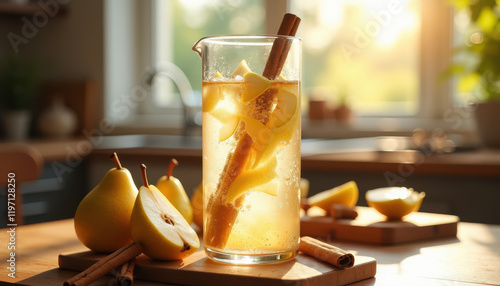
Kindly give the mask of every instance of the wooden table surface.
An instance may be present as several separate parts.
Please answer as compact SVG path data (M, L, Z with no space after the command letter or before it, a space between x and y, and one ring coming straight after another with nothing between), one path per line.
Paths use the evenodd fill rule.
M392 246L379 246L335 241L331 243L344 249L352 250L355 254L374 257L377 261L377 275L373 278L359 282L353 285L452 285L456 286L485 285L500 285L500 226L469 223L459 223L458 230L458 237L423 241ZM15 236L16 250L16 269L15 278L8 277L7 261L9 253L7 247L10 235L7 229L1 229L0 234L1 250L0 285L11 283L22 285L62 285L63 281L77 274L76 272L58 269L58 254L62 253L83 251L87 249L77 240L73 227L73 219L64 220L24 226L16 228ZM103 277L91 285L109 285L110 277ZM141 281L135 281L134 285L160 285L160 284Z

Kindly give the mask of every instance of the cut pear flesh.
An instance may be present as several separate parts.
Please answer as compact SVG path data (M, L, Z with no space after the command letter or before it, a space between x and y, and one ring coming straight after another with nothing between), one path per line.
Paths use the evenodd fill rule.
M265 188L261 187L259 188L255 188L270 182L277 177L276 168L277 164L277 160L274 156L274 159L269 161L268 163L258 168L252 169L245 171L235 178L228 191L226 199L227 203L232 203L240 196L248 191L252 191L253 190L263 192L273 196L277 196L277 186L272 184Z
M412 188L398 187L389 187L387 188L381 188L367 191L365 195L368 205L376 209L377 211L391 219L400 219L404 216L419 209L425 196L424 192L419 193L414 191Z
M211 79L211 81L213 81L223 78L222 74L220 72L216 72L215 74Z
M278 101L276 106L272 113L271 113L268 125L272 128L277 128L282 126L290 120L294 115L297 109L298 103L296 95L292 93L282 89L277 92L277 99Z
M296 124L298 118L295 114L289 120L278 127L274 127L271 129L267 128L270 130L270 139L266 142L264 146L255 146L257 151L259 151L253 166L256 166L262 162L266 162L269 158L273 157L276 151L280 146L288 144L288 143L296 131L297 131ZM272 122L270 121L268 125Z
M232 76L234 78L237 76L241 76L243 77L245 73L251 72L251 71L246 61L246 60L243 59L239 64L238 66L233 73Z
M351 207L355 206L358 200L359 195L359 191L357 185L354 181L349 181L349 182L328 190L319 193L312 196L308 199L310 205L320 207L328 212L333 204L339 204Z
M252 72L248 72L243 75L244 81L243 93L241 96L241 102L247 102L251 101L259 96L263 93L269 88L271 84L270 80L262 76Z
M202 91L203 98L202 103L202 111L204 112L208 112L215 108L223 96L221 93L220 85L216 84L208 84L203 86ZM221 79L224 77L218 72L216 72L214 76L209 80L212 81L216 81Z
M182 259L188 256L198 249L200 244L196 233L178 211L155 186L149 184L149 188L145 187L141 187L132 212L130 228L133 240L142 246L144 254L153 259L168 260L175 260Z
M240 121L240 119L236 116L231 116L224 122L222 126L219 130L219 142L226 140L232 136L236 130Z
M272 131L258 120L251 117L245 116L240 117L245 123L245 129L248 134L252 139L253 143L253 148L258 151L262 151L269 142L273 136Z
M217 84L207 84L202 87L203 100L202 101L202 111L205 112L209 112L214 109L222 98L222 95L220 90L220 86Z

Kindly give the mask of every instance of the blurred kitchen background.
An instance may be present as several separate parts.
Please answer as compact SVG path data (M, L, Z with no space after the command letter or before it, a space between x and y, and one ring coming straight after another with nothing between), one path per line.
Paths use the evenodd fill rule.
M18 189L22 194L24 223L33 223L72 217L81 198L96 185L113 164L108 158L114 150L118 153L124 166L131 170L138 187L140 183L139 163L147 163L150 179L154 181L166 172L170 158L175 157L181 164L175 171L189 195L201 180L201 60L190 48L202 36L226 34L275 34L283 14L290 11L303 18L297 35L303 39L302 148L302 176L310 180L310 195L355 179L360 189L360 205L367 205L363 195L367 190L387 186L407 186L427 193L421 211L456 214L463 220L500 224L500 215L495 209L500 198L500 2L491 0L335 0L144 0L0 0L0 110L1 114L0 143L1 184L6 185L7 173L15 169ZM6 204L1 203L0 210L4 213Z

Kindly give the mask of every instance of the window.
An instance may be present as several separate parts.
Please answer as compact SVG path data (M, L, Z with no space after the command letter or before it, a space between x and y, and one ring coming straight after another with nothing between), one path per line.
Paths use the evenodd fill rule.
M346 100L358 114L369 115L409 115L418 112L419 80L419 61L421 0L392 1L380 0L343 0L331 1L315 0L309 1L293 0L291 9L303 18L300 34L304 39L303 44L304 58L303 77L305 92L313 96L320 96L330 101Z
M263 34L265 30L266 4L264 0L171 0L167 1L161 0L105 0L105 92L106 96L105 109L106 116L117 122L130 125L138 125L137 114L150 125L165 126L172 122L178 126L182 125L182 107L178 88L179 82L190 85L201 102L201 61L191 49L196 40L204 36L222 34ZM183 71L175 74L180 80L172 81L172 76L161 72L167 69ZM149 74L160 72L153 80L153 85L149 86ZM148 96L141 96L142 91L148 91ZM281 3L284 1L280 0L274 2Z
M319 96L335 102L346 99L359 117L397 117L442 119L446 110L453 107L450 83L439 79L442 72L449 66L452 46L452 9L446 0L270 0L179 0L163 1L159 0L133 1L107 0L107 41L118 50L106 49L116 64L108 64L109 82L123 85L124 79L132 83L126 88L109 88L110 94L123 94L133 92L134 84L140 86L148 69L155 69L159 62L167 62L175 65L185 74L199 98L201 87L201 61L191 49L195 41L204 36L222 34L253 34L274 33L281 20L282 13L289 10L303 18L297 35L303 38L303 97ZM172 80L159 76L149 96L132 109L127 119L133 121L133 115L150 116L156 115L182 117L179 92ZM108 34L119 40L108 39ZM168 124L165 119L157 124ZM134 21L127 19L131 14ZM120 29L116 23L123 24Z
M170 1L152 0L152 7L152 55L150 64L154 66L162 63L171 63L178 67L188 78L197 98L201 98L201 61L191 48L196 40L209 35L228 34L264 34L265 9L262 1L240 0L236 1L188 0L174 0ZM153 86L152 98L148 106L148 111L164 112L166 108L177 106L181 104L177 89L168 78L160 76L160 80Z

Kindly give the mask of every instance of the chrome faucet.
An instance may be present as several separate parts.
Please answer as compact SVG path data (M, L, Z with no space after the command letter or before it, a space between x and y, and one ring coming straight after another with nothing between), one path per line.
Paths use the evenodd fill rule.
M188 79L182 70L174 64L170 62L161 62L156 65L156 69L150 69L146 74L145 82L149 87L153 86L155 77L159 75L164 75L170 78L177 86L183 108L183 116L184 118L182 135L187 136L192 135L193 131L199 130L201 126L202 122L201 93L193 90Z

